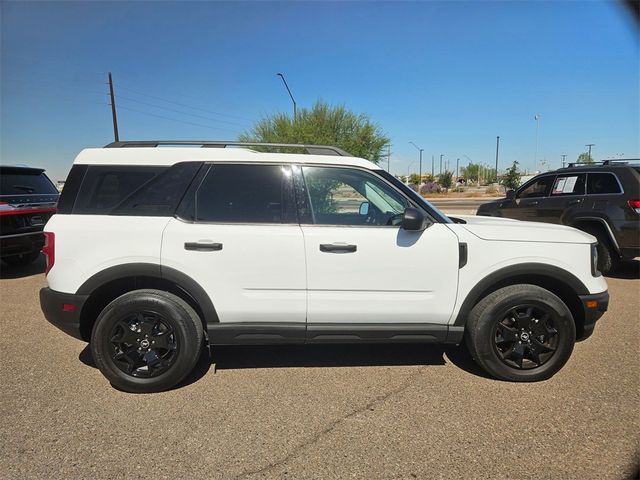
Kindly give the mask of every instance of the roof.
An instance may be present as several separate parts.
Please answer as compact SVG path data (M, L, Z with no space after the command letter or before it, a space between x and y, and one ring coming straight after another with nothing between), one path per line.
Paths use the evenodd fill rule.
M0 169L3 173L7 174L11 173L16 174L40 174L45 171L43 168L31 167L19 165L0 165Z
M243 148L205 148L183 147L123 147L119 148L90 148L82 150L74 160L74 164L113 165L172 165L179 162L190 161L241 162L294 163L307 164L324 164L361 167L368 169L380 169L380 167L369 161L361 158L344 156L305 154L279 153L265 153Z

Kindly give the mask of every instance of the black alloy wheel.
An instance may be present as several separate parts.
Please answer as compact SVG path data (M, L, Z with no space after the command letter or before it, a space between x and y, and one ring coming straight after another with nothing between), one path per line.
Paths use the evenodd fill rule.
M513 307L504 313L496 324L494 339L496 351L500 359L509 367L521 369L531 369L541 366L552 357L558 346L558 334L553 317L553 311L533 305L526 304Z
M142 378L150 378L161 374L168 370L174 362L178 354L178 344L172 326L159 313L148 311L142 311L127 316L116 323L111 330L110 339L112 350L111 355L115 365L126 374Z

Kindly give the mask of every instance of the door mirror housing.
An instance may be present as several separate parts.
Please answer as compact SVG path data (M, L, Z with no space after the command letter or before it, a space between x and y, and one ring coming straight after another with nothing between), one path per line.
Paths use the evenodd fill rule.
M369 202L362 202L360 205L359 210L359 214L362 215L368 215L369 211Z
M511 189L506 192L506 199L510 199L509 200L517 198L516 197L516 191Z
M401 225L402 229L410 231L421 231L427 228L429 222L427 218L424 213L420 210L412 207L407 207L404 211Z

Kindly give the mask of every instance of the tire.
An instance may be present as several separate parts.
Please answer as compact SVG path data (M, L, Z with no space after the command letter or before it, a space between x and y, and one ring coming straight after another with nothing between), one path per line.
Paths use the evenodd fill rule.
M598 270L604 275L615 272L620 267L621 259L608 236L601 228L594 226L587 226L581 229L597 238L598 243L597 247L598 257Z
M32 252L26 253L2 258L8 265L17 267L20 266L25 266L33 262L40 257L40 251L34 251Z
M482 300L472 309L467 322L465 335L467 348L476 362L491 375L498 379L519 382L530 382L548 379L561 369L569 359L574 347L576 335L575 324L571 313L566 305L555 294L538 286L525 284L506 286L490 294Z
M115 388L134 393L147 393L168 390L183 380L193 369L200 355L203 343L203 328L201 320L192 307L179 297L164 291L146 289L129 292L115 299L103 309L97 320L91 336L91 350L94 360L102 373Z

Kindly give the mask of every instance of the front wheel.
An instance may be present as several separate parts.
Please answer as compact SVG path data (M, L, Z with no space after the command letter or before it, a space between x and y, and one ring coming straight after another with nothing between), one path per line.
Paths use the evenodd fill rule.
M471 311L466 329L466 344L473 358L491 375L502 380L528 382L548 379L563 367L571 355L575 342L575 324L571 313L563 301L550 291L534 285L521 284L504 287L490 294L478 303Z
M167 292L156 290L137 290L125 294L112 301L99 315L91 336L91 349L94 360L103 374L115 387L128 392L143 393L167 390L179 383L192 371L199 357L203 341L203 328L199 317L190 305L180 298Z

